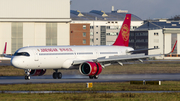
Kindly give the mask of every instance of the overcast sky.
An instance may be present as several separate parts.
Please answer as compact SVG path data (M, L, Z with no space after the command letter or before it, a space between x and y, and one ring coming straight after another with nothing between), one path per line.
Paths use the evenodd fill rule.
M136 15L142 19L145 20L145 19L162 18L170 18L176 15L180 15L180 0L71 0L72 2L71 6L71 10L79 10L82 12L88 12L92 10L102 10L106 12L110 12L113 5L116 11L118 9L124 10L128 10L128 12Z

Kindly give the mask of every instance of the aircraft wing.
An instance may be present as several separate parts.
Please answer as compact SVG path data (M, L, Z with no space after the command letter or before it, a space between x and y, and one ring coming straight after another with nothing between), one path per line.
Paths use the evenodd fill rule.
M106 62L110 62L114 61L118 62L121 61L136 60L140 60L142 62L141 58L142 59L152 57L161 56L162 55L166 55L164 54L158 54L152 55L138 54L133 54L129 55L125 55L111 56L107 57L109 58L104 57L96 58L98 59L84 60L74 60L72 64L73 65L77 65L87 61L97 62L101 63ZM176 41L171 52L167 54L173 53L174 50L176 46L177 42L177 39ZM129 51L129 53L133 52L137 52L146 50L148 49L142 49L144 50L139 50ZM158 48L151 48L147 50L157 49Z
M157 56L161 56L161 54L154 55L150 55L138 54L134 54L132 55L128 55L114 56L110 56L112 57L102 59L101 57L101 59L97 59L98 62L102 62L115 61L119 61L128 60L126 61L131 60L137 60L145 58L153 57Z
M97 62L101 63L106 62L118 61L116 62L121 61L136 60L147 58L151 57L160 56L163 54L150 55L140 54L134 54L130 55L125 55L111 56L107 57L109 58L103 57L95 59L87 60L74 60L72 64L73 65L77 65L87 61Z
M130 51L129 51L126 53L131 53L144 51L149 50L160 49L158 48L149 48L145 49L141 49Z
M6 54L7 42L5 42L5 46L4 49L3 54L0 54L1 55L7 58L13 58L11 57L13 56L9 55Z
M11 55L3 54L4 57L8 58L12 58L12 56Z

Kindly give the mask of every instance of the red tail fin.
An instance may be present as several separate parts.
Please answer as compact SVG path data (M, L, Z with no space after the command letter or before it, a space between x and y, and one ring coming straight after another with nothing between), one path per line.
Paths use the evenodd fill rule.
M129 38L130 28L131 18L131 14L126 14L126 16L124 20L123 24L121 28L118 36L116 40L113 45L120 46L128 46L129 44Z
M5 42L5 45L3 54L6 54L7 42Z

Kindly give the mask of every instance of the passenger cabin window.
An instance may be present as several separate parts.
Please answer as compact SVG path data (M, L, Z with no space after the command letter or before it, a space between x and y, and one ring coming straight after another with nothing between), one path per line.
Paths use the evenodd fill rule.
M30 54L26 52L21 52L17 53L17 52L13 55L16 56L30 56Z

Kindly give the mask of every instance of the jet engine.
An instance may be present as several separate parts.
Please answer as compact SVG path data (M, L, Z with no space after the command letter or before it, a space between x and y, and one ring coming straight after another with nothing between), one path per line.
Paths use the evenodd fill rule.
M30 75L31 76L42 76L44 73L45 75L46 69L36 69L38 70L34 69L36 70L31 70Z
M81 74L88 76L99 75L102 71L102 65L101 67L100 63L92 62L86 62L82 63L79 67L79 71L81 72Z

